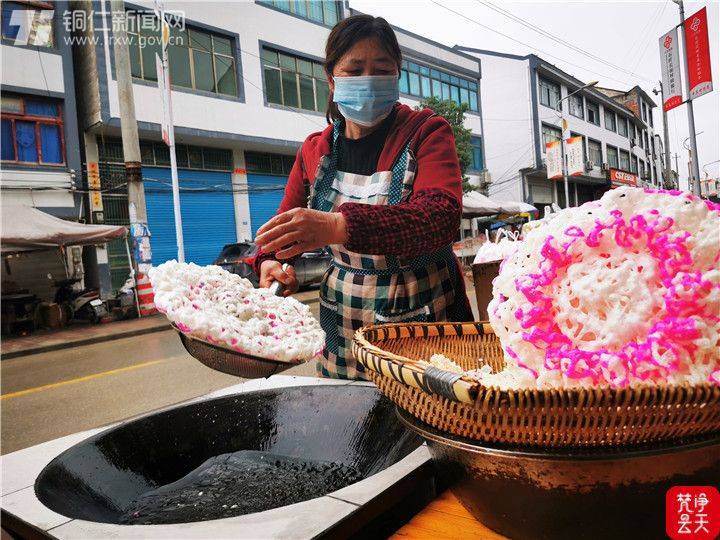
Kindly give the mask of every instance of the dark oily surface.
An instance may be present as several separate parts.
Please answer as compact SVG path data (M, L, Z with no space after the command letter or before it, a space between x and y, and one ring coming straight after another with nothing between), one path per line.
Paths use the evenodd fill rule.
M430 452L443 477L457 479L452 489L466 508L485 525L512 539L555 539L664 538L665 493L673 485L717 485L720 481L720 437L656 446L648 445L629 448L612 448L545 450L534 448L513 448L446 436L402 412L402 421L428 439Z
M240 394L188 405L142 418L88 439L58 456L40 473L35 486L37 497L49 508L68 517L110 523L121 523L125 520L140 517L142 501L157 500L157 493L168 493L169 498L180 497L174 504L185 504L184 490L199 482L211 482L213 498L227 496L232 499L215 505L193 507L192 520L216 519L221 509L223 518L276 507L261 481L263 476L272 477L272 469L284 476L280 482L305 482L311 487L294 489L289 495L295 503L301 490L305 498L320 496L361 478L366 478L400 460L420 445L421 439L404 428L395 415L394 406L373 387L341 385L294 387ZM239 496L263 499L273 506L260 508L236 501ZM254 462L242 485L232 475L232 468L249 466L248 461ZM181 512L163 523L188 521ZM258 464L271 456L277 460L269 467ZM262 454L236 454L246 450L258 451ZM158 507L154 501L151 506L154 520ZM209 473L215 466L220 482ZM217 457L234 453L232 458Z
M180 523L223 518L266 510L307 500L344 487L362 479L362 475L352 467L338 462L315 461L250 450L243 450L230 454L224 454L211 458L179 480L143 494L120 518L120 522L126 524L153 524Z

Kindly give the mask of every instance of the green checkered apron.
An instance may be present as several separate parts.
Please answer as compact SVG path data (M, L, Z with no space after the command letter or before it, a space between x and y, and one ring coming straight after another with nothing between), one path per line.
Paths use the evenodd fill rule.
M361 254L349 251L341 245L329 246L333 261L322 282L320 296L320 323L327 336L323 358L318 364L318 374L325 377L351 379L364 379L363 366L356 362L351 351L352 340L355 332L363 326L375 323L446 320L455 300L454 283L458 283L459 271L450 245L430 255L413 258ZM416 163L408 143L390 171L383 171L367 176L337 171L339 123L335 123L333 134L333 151L321 160L315 180L310 189L308 201L311 208L328 212L334 211L345 202L379 205L394 205L407 200L412 192L416 168Z

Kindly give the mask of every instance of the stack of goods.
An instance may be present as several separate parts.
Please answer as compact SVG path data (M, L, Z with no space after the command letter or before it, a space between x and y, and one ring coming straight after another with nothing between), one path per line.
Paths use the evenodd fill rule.
M493 299L489 307L490 321L504 348L506 363L505 371L483 377L482 383L504 387L623 386L645 383L700 383L710 380L720 384L720 207L686 193L623 188L608 191L600 200L562 211L545 226L531 231L519 249L507 260L494 284Z
M228 272L217 266L204 266L169 261L151 269L150 275L155 295L155 306L182 332L195 338L241 353L285 362L306 361L318 355L324 347L324 333L306 305L293 298L281 298L266 289L254 289L250 281Z
M532 229L505 260L493 284L493 296L488 308L489 323L404 325L400 328L378 326L360 330L353 349L375 383L398 404L432 426L461 436L508 443L560 445L612 445L661 440L714 432L720 429L720 206L685 192L629 188L609 190L600 200L558 212L542 226Z

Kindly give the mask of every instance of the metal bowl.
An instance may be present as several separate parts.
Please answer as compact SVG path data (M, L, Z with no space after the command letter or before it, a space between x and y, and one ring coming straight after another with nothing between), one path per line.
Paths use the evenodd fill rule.
M670 444L596 449L576 449L550 450L493 445L447 435L421 422L406 412L398 409L399 416L406 425L426 439L433 459L443 474L457 480L452 489L465 507L481 522L499 533L514 539L606 538L661 538L665 536L665 494L672 485L718 485L720 481L720 433L701 439Z
M179 335L181 342L189 354L210 368L228 374L248 379L261 378L267 378L274 374L279 373L303 362L300 361L288 362L263 358L239 352L206 342L202 340L185 334L174 326Z

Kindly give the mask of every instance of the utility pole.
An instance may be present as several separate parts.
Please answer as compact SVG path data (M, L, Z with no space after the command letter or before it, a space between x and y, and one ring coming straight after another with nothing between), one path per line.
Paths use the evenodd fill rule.
M127 32L127 17L123 0L110 0L111 9L110 18L112 29L113 48L117 81L122 143L128 194L128 206L131 236L133 241L134 259L134 267L131 272L136 284L136 290L141 285L147 289L149 284L142 283L147 280L146 274L151 262L151 254L144 186L142 178L140 146L135 110ZM144 303L139 309L139 316L144 314Z
M653 92L656 96L659 93L661 97L661 102L663 126L665 174L664 174L666 186L671 184L672 180L670 146L667 113L664 106L664 97L662 81L659 81L659 91L653 88Z
M686 100L691 150L691 165L690 186L693 194L700 196L700 178L696 139L695 134L695 125L693 103L690 94L689 70L687 48L687 43L685 38L684 25L685 17L683 0L672 0L679 6L680 24L680 32L683 36L683 46L685 61L684 60L686 77L685 78Z
M567 128L567 121L565 120L562 102L581 91L596 86L599 81L593 81L581 87L574 91L569 93L563 98L559 98L556 102L556 110L559 110L559 117L561 121L561 152L562 170L565 198L565 208L568 208L572 206L569 198L569 187L567 166L566 159L566 148L565 150L566 139L565 132ZM575 197L577 203L577 191L575 187Z

